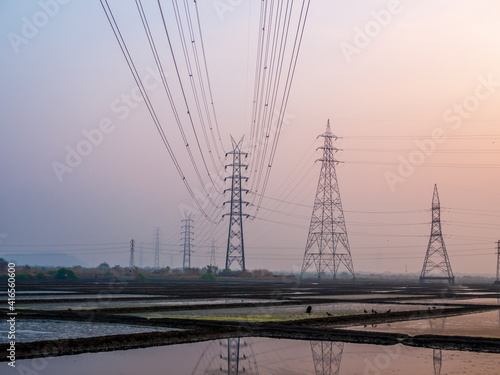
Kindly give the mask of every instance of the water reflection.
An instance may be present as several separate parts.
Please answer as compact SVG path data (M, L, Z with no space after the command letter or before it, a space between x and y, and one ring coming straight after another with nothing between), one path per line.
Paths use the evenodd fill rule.
M340 371L340 367L345 343L337 342L311 341L311 348L315 372L316 375L338 375Z
M214 341L212 345L208 346L203 352L191 374L194 375L200 374L209 375L220 375L224 374L231 375L236 375L240 373L252 375L258 375L259 373L255 354L252 346L250 340L239 338L231 338L226 340ZM218 345L218 350L214 350L214 345Z
M433 319L429 319L429 323L431 328L431 332L434 334L439 334L439 335L443 334L445 328L446 322L446 318L437 318ZM442 349L433 349L433 359L434 375L441 375L442 363Z
M168 346L56 357L34 360L16 360L16 368L2 367L1 375L33 374L42 375L64 374L79 375L107 375L111 374L128 375L146 374L151 375L188 375L253 375L257 374L288 375L315 375L319 374L368 375L403 374L407 375L436 374L469 374L498 375L499 354L459 351L448 350L436 351L427 348L398 345L380 345L296 340L263 338L253 338L227 339ZM442 325L437 321L433 321L431 325L438 327ZM441 370L443 356L446 361Z

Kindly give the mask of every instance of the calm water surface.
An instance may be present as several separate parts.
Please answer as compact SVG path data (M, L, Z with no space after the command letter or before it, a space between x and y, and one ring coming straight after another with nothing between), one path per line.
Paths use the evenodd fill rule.
M256 338L247 338L212 341L189 344L132 350L18 361L16 370L8 369L1 374L35 373L28 370L34 370L37 374L106 375L135 375L140 374L155 375L246 374L298 375L333 374L338 370L340 375L364 374L467 374L498 375L500 368L500 355L468 352L460 352L407 347L402 345L387 346L326 342ZM235 371L236 363L234 359L239 357L238 372ZM6 363L1 363L2 370L7 368Z

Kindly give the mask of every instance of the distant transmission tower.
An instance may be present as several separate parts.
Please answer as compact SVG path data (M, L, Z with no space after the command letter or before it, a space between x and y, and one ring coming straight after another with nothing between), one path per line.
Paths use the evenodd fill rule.
M193 221L190 216L191 215L186 215L184 220L181 221L185 224L181 227L185 230L180 234L184 234L183 253L183 269L191 268L191 235L194 233L191 231L192 227L191 224Z
M135 249L135 242L133 238L130 242L130 255L129 266L130 270L134 269L135 267L135 259L134 255Z
M140 241L139 257L139 265L142 269L143 265L143 243L141 242Z
M425 258L420 278L420 282L425 282L425 280L448 280L448 282L453 284L455 279L452 270L446 249L442 233L440 215L440 202L437 187L435 184L432 205L432 224L431 233ZM437 270L437 274L432 272Z
M343 353L344 343L340 342L311 341L311 348L316 375L338 375L339 373Z
M160 267L159 263L160 243L160 235L161 237L160 229L158 226L155 231L155 243L154 262L154 267L155 269L159 269Z
M335 280L341 262L345 266L354 280L355 276L346 227L335 166L338 162L333 155L339 150L333 146L333 141L338 138L332 134L328 120L326 132L318 137L324 137L324 146L319 148L323 150L322 164L309 230L301 272L301 277L311 265L315 265L319 279L325 270L331 271Z
M212 243L210 256L210 260L209 264L211 267L215 267L216 266L215 253L216 248L215 244L215 240L213 239L212 238Z
M223 216L230 215L227 246L226 263L225 268L228 270L233 262L237 262L242 270L245 271L244 243L243 234L243 216L248 217L249 215L243 213L243 204L248 205L248 202L242 201L242 192L248 193L248 190L242 188L242 180L249 180L241 175L242 167L247 168L248 166L241 163L241 158L243 154L246 158L248 154L241 151L242 139L237 144L231 136L233 150L225 155L233 154L233 163L225 166L232 167L233 171L232 176L224 179L231 178L231 188L223 191L231 191L231 200L223 203L230 203L231 205L229 214L224 214Z

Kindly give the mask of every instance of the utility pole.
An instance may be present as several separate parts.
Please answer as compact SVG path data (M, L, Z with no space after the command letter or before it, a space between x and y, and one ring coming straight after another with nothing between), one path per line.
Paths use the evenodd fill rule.
M142 269L143 265L143 244L144 243L140 242L140 248L139 252L140 250L139 257L139 265Z
M192 228L191 224L193 221L190 215L186 215L184 220L181 221L185 224L181 227L185 230L180 234L184 234L183 255L183 269L191 268L191 235L194 234L191 230Z
M135 242L133 238L130 242L130 254L129 267L131 271L135 268L135 259L134 255L135 249Z
M426 280L448 280L449 283L454 284L455 279L452 270L448 256L442 233L440 214L440 201L438 193L437 185L435 185L434 189L432 205L432 224L431 233L425 258L420 278L420 282L422 283ZM431 273L437 269L438 274L433 274Z
M301 277L313 263L318 273L318 279L327 270L332 271L335 280L341 262L355 280L355 275L346 227L335 165L339 162L335 158L335 154L338 150L332 143L338 138L331 132L330 123L328 119L326 131L318 137L324 137L324 145L318 148L323 150L323 158L319 159L322 163L309 230L301 272Z
M158 226L155 231L155 244L154 263L154 267L155 269L159 269L160 268L159 263L160 242L160 229Z
M232 164L226 165L225 168L232 167L232 176L224 179L231 178L231 189L224 190L224 193L231 190L231 199L223 204L230 203L230 212L224 216L229 215L229 228L227 246L225 269L229 269L233 262L237 262L243 272L245 270L244 242L243 231L243 216L248 217L249 215L243 213L243 204L248 205L248 202L242 201L242 192L248 193L247 189L242 188L242 180L248 181L248 177L241 176L242 168L247 169L248 165L240 163L242 156L247 157L248 153L242 152L241 148L243 137L238 143L231 137L233 147L233 151L227 153L226 155L233 155L233 160Z

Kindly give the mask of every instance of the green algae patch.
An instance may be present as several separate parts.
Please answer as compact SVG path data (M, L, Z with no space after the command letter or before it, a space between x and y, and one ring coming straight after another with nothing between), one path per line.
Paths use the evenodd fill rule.
M290 321L314 318L325 318L325 315L321 314L311 314L310 316L306 314L182 314L160 313L150 313L142 314L126 314L132 316L138 316L149 319L161 318L178 319L210 320L213 321L236 321L260 323L267 322L279 322ZM340 316L339 314L336 315L332 314L331 317Z

